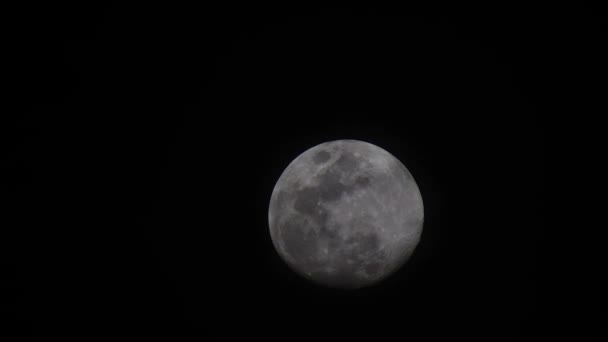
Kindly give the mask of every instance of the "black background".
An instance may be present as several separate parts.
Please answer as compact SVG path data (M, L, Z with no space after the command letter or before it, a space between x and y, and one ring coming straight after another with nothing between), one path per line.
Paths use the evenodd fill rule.
M2 127L2 166L7 228L2 230L7 322L25 340L43 340L52 335L70 339L199 340L209 338L258 338L282 340L305 336L316 338L450 337L509 338L539 334L542 324L538 300L536 243L543 229L543 118L553 25L537 18L484 19L455 16L417 16L398 8L301 8L147 5L59 6L21 9L10 43L11 89L8 95L18 108ZM360 139L377 145L392 153L406 165L418 182L425 204L425 230L415 254L402 270L380 285L358 291L337 291L308 284L288 269L272 248L267 226L267 208L274 183L291 160L315 144L336 139Z

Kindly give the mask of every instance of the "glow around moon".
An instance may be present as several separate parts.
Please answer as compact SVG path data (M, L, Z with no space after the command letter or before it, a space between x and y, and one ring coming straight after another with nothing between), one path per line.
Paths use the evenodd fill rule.
M377 146L357 140L340 140L323 143L307 150L290 163L276 183L271 198L268 215L271 238L278 253L291 269L313 282L331 287L352 289L373 285L398 270L409 258L418 244L422 230L424 212L422 198L417 185L407 168L391 154Z

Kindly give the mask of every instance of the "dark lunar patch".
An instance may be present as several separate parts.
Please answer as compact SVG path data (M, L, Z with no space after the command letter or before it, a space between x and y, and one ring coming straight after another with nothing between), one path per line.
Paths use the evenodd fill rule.
M370 183L370 178L366 176L360 176L356 178L355 183L356 186L362 188L360 187L365 187L369 185Z
M331 241L335 241L338 237L337 231L329 229L326 225L322 225L320 228L319 232L319 236L325 238L326 238Z
M305 262L317 253L317 238L312 230L308 229L303 229L304 224L303 220L291 219L281 225L281 234L284 244L286 252L294 258L298 262Z
M314 216L317 210L319 198L319 193L318 188L304 188L295 194L296 199L294 203L294 208L302 214Z
M339 159L337 160L335 164L341 171L349 173L353 171L354 170L358 169L360 162L352 153L347 152L343 152Z
M321 199L325 201L334 201L338 199L346 192L348 188L344 184L340 183L340 176L332 172L327 172L321 177L321 181L319 185L320 192L319 194Z
M353 187L349 187L340 182L340 173L345 171L338 171L330 169L319 176L319 183L317 186L305 188L298 191L294 194L296 200L293 207L298 211L304 214L314 216L319 214L317 209L319 202L330 202L338 200L344 193L349 193L354 191ZM357 187L363 187L369 185L370 181L369 177L361 176L355 181ZM343 155L337 163L342 159L342 167L347 167L354 159Z
M325 208L320 204L321 196L319 190L316 186L312 188L306 188L299 191L295 194L294 209L303 215L307 216L320 226L324 225L328 218L328 214Z
M317 153L314 155L313 160L316 164L321 164L325 162L330 159L330 153L326 151L321 151Z

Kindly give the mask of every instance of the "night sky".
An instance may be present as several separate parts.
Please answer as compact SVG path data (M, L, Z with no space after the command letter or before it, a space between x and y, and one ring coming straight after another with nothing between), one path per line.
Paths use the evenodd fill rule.
M538 299L536 244L543 228L543 84L546 80L550 24L531 17L503 19L453 16L417 16L402 8L304 8L183 6L147 3L143 6L126 5L39 7L21 18L12 39L10 100L19 107L2 127L3 194L8 200L1 242L6 281L8 323L26 341L61 335L66 340L200 341L205 340L291 340L296 337L382 340L396 335L402 340L427 337L496 340L538 335L542 325ZM267 213L271 192L282 171L296 156L316 144L335 139L358 139L378 145L402 161L417 180L425 205L424 232L415 254L399 272L375 287L354 291L331 290L310 284L288 269L275 251L268 232Z

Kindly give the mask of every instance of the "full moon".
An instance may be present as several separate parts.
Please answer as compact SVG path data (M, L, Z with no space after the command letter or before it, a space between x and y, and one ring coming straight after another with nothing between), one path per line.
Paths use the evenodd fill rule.
M422 198L416 182L406 167L392 155L378 146L358 140L338 140L320 144L305 151L289 164L278 180L272 192L268 216L271 239L279 255L293 271L312 282L334 288L355 289L374 285L395 272L409 259L418 244L422 230L424 215Z

